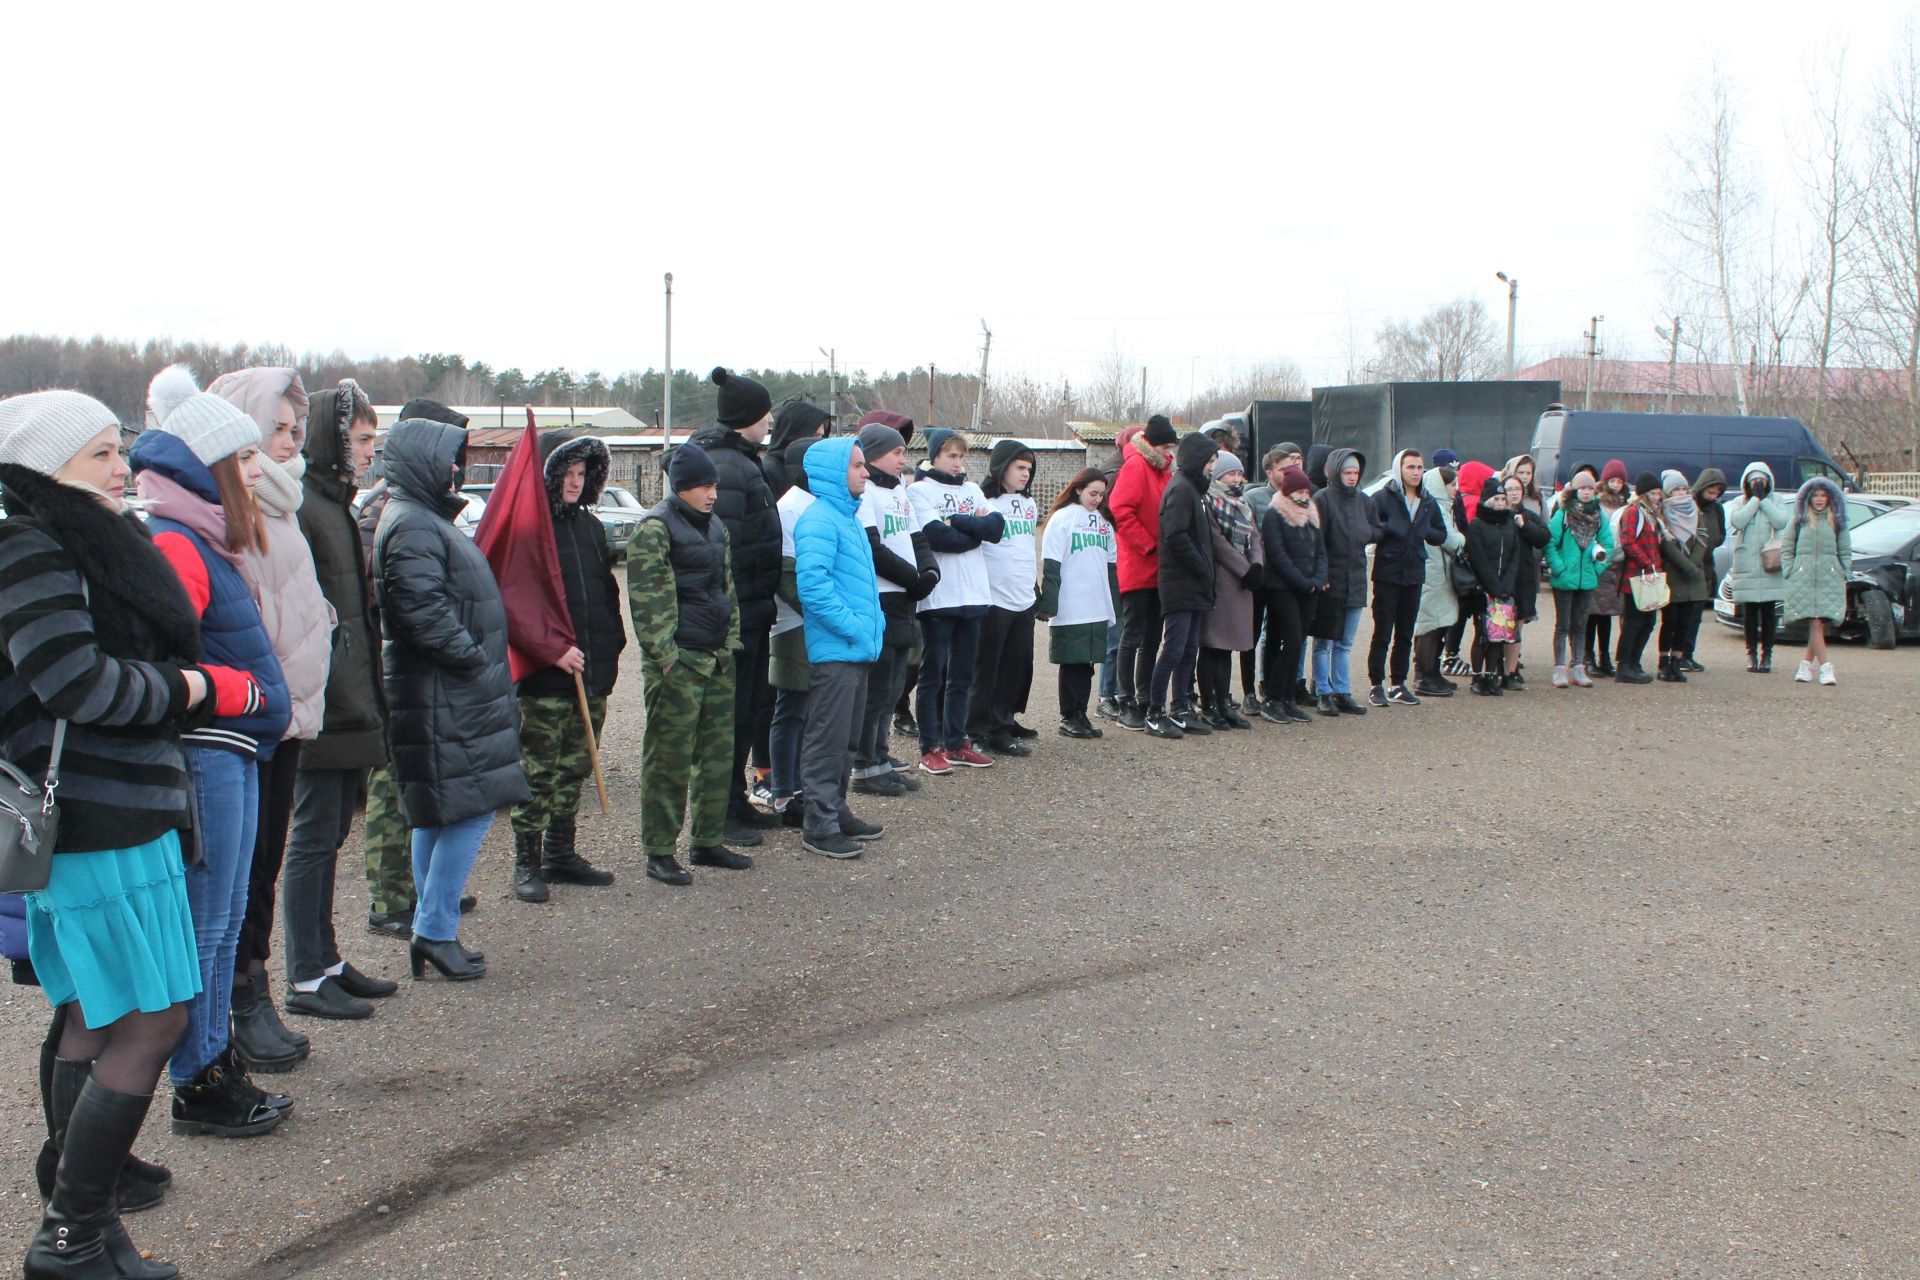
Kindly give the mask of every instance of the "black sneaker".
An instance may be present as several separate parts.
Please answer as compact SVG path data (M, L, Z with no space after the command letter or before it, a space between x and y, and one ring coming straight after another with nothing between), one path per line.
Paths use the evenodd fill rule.
M1421 676L1416 682L1415 691L1420 696L1441 698L1453 696L1455 687L1450 683L1430 674Z
M1004 755L1019 758L1030 757L1033 753L1033 749L1009 735L997 735L985 740L982 745L985 751L996 756Z
M754 847L762 844L762 836L756 827L738 822L730 815L725 822L723 830L723 839L729 844L744 847Z
M910 771L910 766L889 758L889 763L893 770L893 775L903 786L907 792L918 792L922 787L922 781Z
M907 793L907 788L900 780L900 776L890 770L885 773L852 779L851 790L858 794L883 797L897 797Z
M1103 718L1116 721L1121 719L1123 712L1122 705L1118 698L1110 698L1104 697L1099 700L1096 709L1096 713Z
M893 733L917 741L919 734L917 722L910 713L896 713L892 721Z
M1148 728L1146 715L1142 708L1133 702L1122 703L1122 713L1117 721L1122 729L1133 731L1144 731Z
M1202 716L1189 704L1180 703L1169 710L1168 719L1186 734L1194 736L1209 736L1213 731Z
M1340 708L1336 703L1333 694L1321 694L1315 700L1315 708L1318 714L1324 717L1337 717L1340 713Z
M1375 684L1369 689L1368 700L1373 707L1385 708L1390 704L1384 686L1380 684Z
M1405 706L1420 706L1419 700L1404 683L1390 687L1388 691L1387 699L1390 704Z
M646 873L648 877L669 885L683 886L692 884L692 876L673 856L650 856L647 861Z
M1277 700L1269 699L1259 703L1257 713L1261 718L1273 723L1280 724L1290 723L1290 718L1287 714L1282 703Z
M1308 724L1312 723L1312 717L1297 702L1283 701L1280 706L1287 719L1297 723Z
M373 912L369 914L367 925L369 932L410 942L412 934L413 911L407 910L387 913Z
M863 851L861 843L855 839L835 832L819 836L803 835L802 848L830 858L845 860L860 857Z
M1062 736L1077 739L1088 739L1101 736L1100 731L1092 726L1083 718L1063 718L1056 731Z
M690 849L689 862L693 865L732 870L750 870L754 864L750 856L736 853L724 845L718 845Z
M1144 717L1144 731L1157 738L1176 740L1185 736L1183 729L1167 714L1151 713Z
M1367 707L1357 702L1347 693L1336 693L1332 697L1338 711L1344 714L1355 715L1367 715Z
M1038 731L1023 725L1016 721L1012 721L1008 732L1009 736L1016 739L1031 740L1036 739L1040 736Z
M1691 673L1704 673L1707 669L1691 655L1686 655L1680 661L1681 670Z
M212 1136L226 1138L246 1138L269 1132L281 1122L285 1114L261 1101L244 1098L236 1092L223 1063L217 1061L208 1066L190 1084L174 1086L171 1104L171 1128L173 1133L186 1136Z
M875 841L884 837L884 825L865 821L856 817L852 822L841 826L840 833L849 838L861 841Z

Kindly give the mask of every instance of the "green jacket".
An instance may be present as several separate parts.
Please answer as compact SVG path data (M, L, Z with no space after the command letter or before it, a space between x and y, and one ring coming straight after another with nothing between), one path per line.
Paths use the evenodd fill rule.
M1846 611L1846 585L1851 559L1850 531L1843 526L1836 528L1832 520L1809 516L1805 523L1790 525L1783 538L1782 569L1785 581L1784 618L1788 622L1819 617L1837 623L1844 619Z
M1614 541L1612 523L1604 509L1599 512L1599 525L1593 541L1583 550L1572 535L1565 530L1564 510L1557 508L1549 523L1549 539L1544 553L1554 589L1565 591L1591 590L1595 588L1611 557ZM1593 553L1596 547L1603 553L1597 561Z
M1728 522L1734 542L1729 576L1734 600L1742 604L1775 602L1785 599L1786 583L1783 571L1766 572L1762 563L1762 551L1769 540L1783 538L1791 518L1787 503L1778 493L1770 491L1763 499L1744 496L1731 503L1728 512Z

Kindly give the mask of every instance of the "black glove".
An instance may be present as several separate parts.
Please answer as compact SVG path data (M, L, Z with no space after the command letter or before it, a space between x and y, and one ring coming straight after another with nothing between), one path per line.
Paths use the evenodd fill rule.
M1240 575L1241 584L1248 590L1254 592L1260 591L1264 583L1264 577L1263 566L1258 563L1251 563L1244 573Z
M916 584L905 592L914 603L923 600L931 594L940 580L940 572L933 567L919 573Z

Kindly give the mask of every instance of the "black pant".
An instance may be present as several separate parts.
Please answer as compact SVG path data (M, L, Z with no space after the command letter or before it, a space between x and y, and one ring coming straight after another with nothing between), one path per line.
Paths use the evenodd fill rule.
M1092 664L1066 664L1058 668L1058 684L1061 719L1066 720L1086 717L1092 689L1093 669Z
M1749 651L1762 650L1771 651L1774 646L1780 606L1774 602L1749 602L1742 605L1743 623L1746 647Z
M1197 663L1197 677L1202 705L1213 705L1232 698L1233 651L1202 646Z
M1659 639L1659 650L1662 655L1674 654L1683 655L1691 652L1696 637L1702 611L1705 606L1705 601L1671 602L1662 612Z
M1309 594L1282 589L1265 593L1265 629L1262 663L1265 674L1265 696L1271 700L1289 701L1293 698L1298 685L1306 619L1310 614L1312 598Z
M1648 641L1653 633L1658 611L1644 611L1637 608L1628 592L1622 592L1621 636L1618 663L1623 666L1638 666Z
M919 614L923 637L922 678L917 686L916 709L922 756L936 750L960 750L967 742L966 728L982 615L946 608Z
M1256 659L1262 652L1262 627L1267 607L1268 591L1262 590L1252 594L1254 647L1241 651L1239 661L1243 694L1246 699L1253 699L1262 695L1256 679ZM1267 688L1271 687L1270 676Z
M288 982L311 981L324 977L325 970L341 961L334 929L334 900L338 855L351 830L367 769L343 770L301 770L296 777L293 823L287 845L282 900Z
M1610 658L1612 641L1612 615L1590 614L1587 621L1586 652L1599 662L1605 662Z
M287 846L288 830L293 811L295 788L301 744L297 739L280 742L272 760L260 765L259 814L245 916L238 937L235 959L235 974L245 974L255 962L264 962L270 955L277 885Z
M1374 625L1368 655L1369 683L1375 685L1383 684L1390 669L1393 685L1405 684L1409 672L1411 650L1423 584L1398 584L1375 581L1372 605ZM1391 642L1391 668L1388 664L1389 642Z
M1120 696L1144 707L1150 695L1151 680L1161 643L1163 620L1158 590L1157 586L1121 594L1122 634L1118 657L1118 679Z
M1182 706L1190 702L1205 612L1198 610L1177 610L1165 613L1163 638L1159 654L1152 669L1148 688L1149 708L1156 712L1166 711L1170 688L1173 706Z
M1015 725L1015 716L1026 709L1032 682L1034 663L1035 606L1019 611L993 607L983 619L967 726L969 735L976 741L990 740L1009 733Z
M1471 620L1468 608L1468 597L1462 597L1460 604L1460 612L1454 623L1444 632L1444 647L1447 654L1457 656L1460 649L1465 630Z
M855 750L854 777L869 777L892 771L889 753L890 719L895 712L900 690L905 686L907 645L883 643L879 656L869 669L868 683L861 716L862 722Z
M733 765L729 780L728 802L730 810L738 813L747 807L745 773L748 761L756 750L765 753L772 719L772 689L769 681L770 627L751 632L742 631L743 648L734 656L735 682L735 744Z

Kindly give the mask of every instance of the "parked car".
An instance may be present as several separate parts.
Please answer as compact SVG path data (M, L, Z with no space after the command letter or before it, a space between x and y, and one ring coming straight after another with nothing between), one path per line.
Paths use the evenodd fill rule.
M485 509L484 496L475 494L470 490L463 488L462 492L468 502L454 518L455 527L466 536L472 539ZM353 512L358 515L373 492L372 488L363 488L356 494L351 504Z
M1878 649L1893 649L1901 638L1920 638L1920 506L1880 512L1863 524L1851 527L1852 555L1847 592L1847 614L1836 634L1842 638L1861 640ZM1724 579L1714 601L1716 618L1730 626L1741 626L1739 608L1730 598L1730 583ZM1780 642L1784 645L1802 645L1807 637L1805 623L1780 628Z

